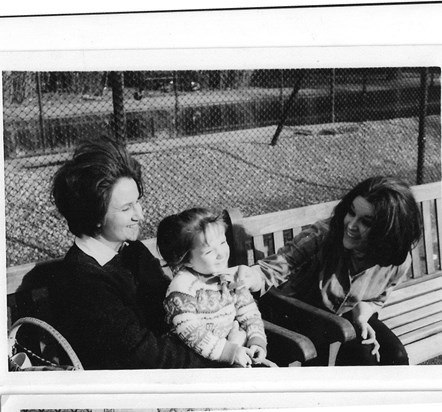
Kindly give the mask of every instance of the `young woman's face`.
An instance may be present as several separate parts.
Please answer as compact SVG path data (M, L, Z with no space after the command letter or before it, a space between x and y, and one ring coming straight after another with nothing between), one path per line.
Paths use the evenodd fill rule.
M110 200L109 206L100 228L100 233L96 238L115 250L119 249L123 242L137 240L140 229L139 224L144 218L139 200L139 192L135 181L130 178L120 178L113 187Z
M196 235L194 246L190 254L190 261L186 264L196 271L203 274L213 274L221 272L227 269L230 250L226 240L224 227L220 224L214 223L208 225L205 233L200 233L197 237Z
M374 209L372 204L368 202L365 198L358 196L353 201L348 212L345 216L343 222L344 226L343 245L345 249L363 252L366 248L368 237L374 218Z

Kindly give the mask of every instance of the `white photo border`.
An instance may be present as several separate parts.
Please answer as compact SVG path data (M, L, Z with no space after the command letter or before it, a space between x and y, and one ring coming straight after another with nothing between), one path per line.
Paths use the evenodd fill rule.
M374 407L379 412L407 412L422 407L427 412L434 412L439 411L442 404L442 397L441 393L411 392L406 393L394 392L360 392L356 393L344 392L316 392L264 394L248 393L233 393L226 397L218 393L202 394L99 394L77 395L11 395L3 396L1 400L2 412L20 412L27 409L52 411L57 412L64 409L88 409L97 412L105 412L104 409L119 412L154 412L158 409L171 409L179 412L188 409L195 411L205 411L209 410L214 412L227 409L227 412L243 411L248 412L260 411L265 412L291 411L302 412L313 412L319 409L324 412L372 412Z

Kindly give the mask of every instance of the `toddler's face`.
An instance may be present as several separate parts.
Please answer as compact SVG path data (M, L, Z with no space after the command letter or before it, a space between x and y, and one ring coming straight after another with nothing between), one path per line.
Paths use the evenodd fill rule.
M195 244L190 254L190 258L188 265L196 271L203 274L213 274L223 272L227 269L230 250L226 240L225 231L224 227L216 223L208 225L205 233L200 233L195 239Z

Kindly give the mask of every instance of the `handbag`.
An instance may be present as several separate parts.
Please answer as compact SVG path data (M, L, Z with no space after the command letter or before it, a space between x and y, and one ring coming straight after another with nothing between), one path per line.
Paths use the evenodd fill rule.
M24 317L17 320L12 326L8 336L8 357L9 371L65 371L82 370L84 369L79 358L67 340L52 326L43 320L32 317ZM26 327L28 333L21 337L19 331L23 331Z

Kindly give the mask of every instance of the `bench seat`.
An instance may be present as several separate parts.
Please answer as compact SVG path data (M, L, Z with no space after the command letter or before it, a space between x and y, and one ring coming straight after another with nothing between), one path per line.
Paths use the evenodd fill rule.
M406 348L411 364L418 364L428 359L428 353L433 357L438 356L442 354L442 273L438 273L427 279L416 283L412 283L399 288L394 291L387 302L386 306L380 311L380 318L399 338Z

